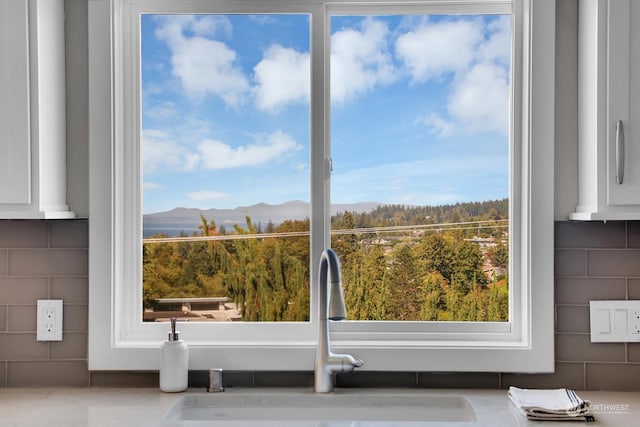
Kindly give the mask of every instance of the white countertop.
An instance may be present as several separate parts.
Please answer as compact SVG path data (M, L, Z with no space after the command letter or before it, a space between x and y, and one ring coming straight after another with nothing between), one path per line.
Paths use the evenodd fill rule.
M166 412L174 403L187 394L206 394L203 389L191 389L185 393L168 394L154 388L34 388L22 389L9 388L0 390L0 426L34 426L95 427L118 426L158 426ZM572 422L540 422L528 421L516 411L509 401L505 390L380 389L338 389L339 393L389 392L462 395L470 401L478 417L479 423L471 425L552 427L581 425L615 427L637 427L640 423L640 392L614 392L578 391L579 396L591 402L596 421L592 423ZM286 393L313 393L306 389L262 388L229 388L224 394Z

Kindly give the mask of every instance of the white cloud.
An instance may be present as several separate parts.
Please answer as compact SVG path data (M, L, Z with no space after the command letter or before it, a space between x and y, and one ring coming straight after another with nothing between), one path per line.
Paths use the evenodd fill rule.
M417 123L426 125L429 129L430 133L437 135L441 137L447 137L453 134L455 126L453 122L447 120L440 115L433 113L423 117L416 120Z
M509 92L508 77L505 69L494 64L477 64L468 72L456 87L449 101L448 108L449 113L467 131L472 133L488 131L496 131L504 134L508 134L509 118Z
M509 17L501 17L486 24L482 19L429 22L423 23L415 29L399 37L396 43L396 52L415 82L437 81L447 75L450 75L451 87L444 112L433 112L417 119L417 123L425 124L430 132L441 137L447 137L457 133L499 132L507 135L509 123L509 71L511 44L511 25Z
M366 92L381 84L388 84L394 81L397 77L388 45L389 29L385 23L372 19L364 19L360 29L345 29L338 31L331 36L331 96L333 100L340 102L347 101L355 96Z
M142 131L143 169L145 174L154 173L166 169L181 171L190 171L194 170L198 162L198 158L186 148L180 145L169 133L158 130L146 129Z
M185 194L189 199L197 201L201 201L218 200L230 197L229 193L222 192L218 191L212 191L204 190L202 191L189 192Z
M172 74L179 78L187 95L194 98L199 98L209 94L220 96L226 103L232 106L240 105L249 90L249 84L241 69L235 63L238 54L222 42L203 37L212 35L219 31L230 33L231 29L230 24L225 26L224 21L210 16L206 17L196 17L188 15L176 15L163 17L155 33L158 38L166 42L171 51Z
M143 184L143 189L144 191L151 190L160 190L164 188L165 187L160 184L153 182L144 181Z
M202 15L198 16L188 15L183 15L183 19L187 21L186 26L197 35L212 37L218 34L227 38L231 37L233 29L231 23L225 15Z
M153 119L157 119L164 120L169 119L176 118L179 114L177 109L175 103L168 101L156 103L145 102L143 109L145 116Z
M244 146L234 147L217 140L206 140L200 143L198 147L198 151L202 162L202 166L206 169L227 169L240 167L255 166L265 164L272 161L279 161L287 157L290 152L302 149L289 135L282 132L275 132L256 142L257 143Z
M406 67L414 81L421 82L431 79L436 79L447 73L457 73L465 70L473 60L478 45L483 39L483 30L482 21L475 19L473 20L462 20L435 22L428 21L414 30L400 36L396 41L396 54Z
M302 53L277 45L273 45L266 51L262 60L254 67L255 77L257 84L253 90L256 97L256 104L259 109L269 112L277 112L290 103L308 102L310 94L310 58L308 53Z
M289 157L292 152L302 149L291 136L279 131L266 135L258 135L254 144L235 147L218 140L206 139L200 141L194 150L178 143L175 137L165 131L145 129L142 133L143 167L144 174L160 173L165 171L190 172L197 170L215 170L264 165L271 162L280 162ZM300 165L291 166L295 169Z
M502 65L508 66L510 62L511 50L511 16L502 16L497 19L489 23L486 30L490 33L488 38L479 46L477 56L481 62L496 62Z

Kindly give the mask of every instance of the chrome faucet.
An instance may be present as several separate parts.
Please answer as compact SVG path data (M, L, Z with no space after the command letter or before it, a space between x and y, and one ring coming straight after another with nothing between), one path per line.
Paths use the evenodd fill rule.
M329 320L342 320L346 318L346 309L342 290L339 261L334 251L330 249L325 249L320 257L319 276L319 329L315 370L315 393L327 393L333 391L333 374L351 372L355 367L363 366L363 361L359 360L348 354L334 354L331 350L329 336Z

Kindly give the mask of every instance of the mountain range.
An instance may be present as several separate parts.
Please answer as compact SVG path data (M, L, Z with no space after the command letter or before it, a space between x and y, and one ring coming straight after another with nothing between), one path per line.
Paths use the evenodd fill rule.
M254 224L260 223L264 227L270 220L275 226L286 220L302 220L310 217L310 206L308 202L296 200L274 205L263 203L230 209L204 209L178 207L167 211L148 214L143 215L143 222L146 236L162 230L171 230L180 229L185 231L197 230L197 226L201 224L201 215L209 221L214 221L218 227L223 226L230 228L235 224L246 225L245 217L249 216ZM335 204L331 206L331 215L347 211L361 213L371 211L382 204L377 202L362 202L351 204Z

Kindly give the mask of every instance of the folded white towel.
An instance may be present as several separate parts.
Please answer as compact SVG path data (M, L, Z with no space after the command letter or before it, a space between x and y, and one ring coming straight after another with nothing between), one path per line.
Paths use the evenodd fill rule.
M512 402L526 415L528 419L539 420L565 420L594 421L594 418L590 411L590 404L579 397L574 390L566 389L551 389L547 390L531 389L523 389L511 386L508 388L508 395Z

